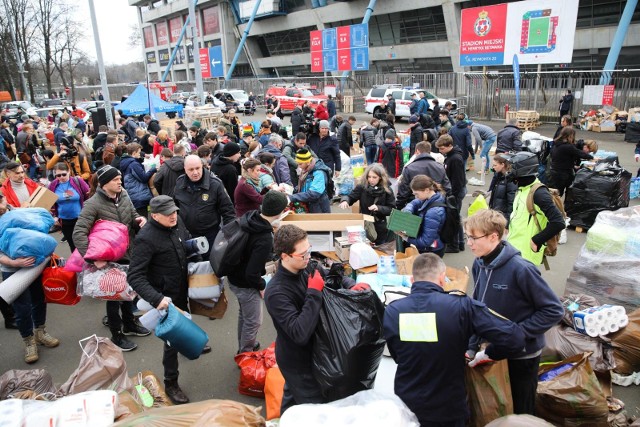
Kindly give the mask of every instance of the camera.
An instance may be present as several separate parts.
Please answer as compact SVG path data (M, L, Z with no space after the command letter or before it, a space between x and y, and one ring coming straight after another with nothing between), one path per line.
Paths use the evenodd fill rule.
M61 144L63 146L67 149L61 152L59 156L64 162L78 155L78 151L74 145L75 141L73 137L66 137L62 139Z
M304 122L300 126L299 131L308 134L319 134L319 122L315 120L312 113L308 114L303 114Z

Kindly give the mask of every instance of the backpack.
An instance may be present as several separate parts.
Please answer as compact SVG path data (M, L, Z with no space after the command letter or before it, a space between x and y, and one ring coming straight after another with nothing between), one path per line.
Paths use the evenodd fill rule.
M319 170L323 172L325 175L326 180L325 181L325 190L328 196L330 201L332 200L335 195L335 184L332 178L331 173L328 169L323 168L319 169Z
M538 188L543 187L547 188L555 205L559 210L566 221L567 216L560 196L558 190L549 188L545 185L541 183L537 183L532 186L526 200L526 206L529 213L532 217L540 232L542 229L537 218L534 201L534 195ZM560 232L548 240L545 244L544 257L551 256L555 256L557 253L557 249L559 244ZM549 269L546 259L542 259L547 270Z
M240 227L240 218L236 218L235 220L223 226L217 235L210 253L210 263L216 275L220 278L229 274L240 262L249 238L249 234Z
M444 207L446 215L445 217L445 221L439 233L439 237L444 243L451 244L458 238L459 231L461 224L461 220L459 212L458 212L456 200L454 196L447 196L444 203L436 203L429 207L429 209L436 207Z

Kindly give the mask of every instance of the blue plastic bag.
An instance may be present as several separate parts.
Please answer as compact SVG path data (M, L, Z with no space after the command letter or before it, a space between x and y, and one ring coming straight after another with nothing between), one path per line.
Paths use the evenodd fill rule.
M46 210L42 208L21 208L8 211L0 217L0 235L4 235L5 229L14 228L32 230L38 231L47 234L54 223L54 220L51 214Z
M205 331L200 328L197 324L183 315L178 310L173 304L169 304L166 317L159 322L155 329L156 336L164 341L186 357L191 360L197 359L201 355L204 348L209 339Z
M52 237L47 234L38 231L15 228L9 228L4 231L0 238L0 251L13 259L24 257L35 257L35 264L37 265L43 262L45 258L51 255L54 251L57 245L57 241Z

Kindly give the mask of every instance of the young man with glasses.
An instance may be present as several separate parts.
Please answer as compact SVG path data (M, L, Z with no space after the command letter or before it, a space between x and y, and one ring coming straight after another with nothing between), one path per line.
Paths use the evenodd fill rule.
M322 303L322 291L324 287L324 271L315 261L310 262L312 248L305 231L294 225L282 225L274 235L274 253L280 263L265 292L265 304L277 331L276 346L276 359L285 381L284 392L281 409L281 413L293 405L308 403L324 403L325 399L317 382L312 373L312 360L313 336L319 320ZM342 283L343 287L358 291L370 289L366 284L355 284L352 279L345 278Z
M473 298L485 304L491 309L517 324L524 330L526 339L523 353L510 356L508 362L514 408L514 413L535 415L535 401L538 378L537 374L541 351L545 344L544 333L560 321L563 314L562 304L544 279L536 266L522 257L519 251L507 242L502 240L506 226L506 220L503 214L494 210L482 210L465 220L466 242L476 258L472 269L474 284ZM484 351L477 352L483 336L471 337L467 353L468 358L480 361L488 359Z

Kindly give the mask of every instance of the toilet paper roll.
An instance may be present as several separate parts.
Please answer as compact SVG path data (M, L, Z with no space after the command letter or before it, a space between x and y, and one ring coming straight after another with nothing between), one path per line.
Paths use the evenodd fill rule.
M623 328L627 326L629 322L629 319L627 315L623 315L625 316L621 316L619 320L618 325L619 328Z
M598 335L602 335L602 336L606 335L610 332L608 327L607 326L607 325L602 324L601 326L600 324L598 331Z
M618 306L612 306L613 309L616 315L620 317L626 315L626 309L622 306L616 305Z
M584 316L583 320L586 327L594 327L598 326L599 322L597 317L592 314L588 314Z
M609 333L613 333L618 331L619 330L619 326L618 325L619 321L618 319L614 319L615 321L609 323L608 327L609 331Z
M587 335L591 337L597 337L599 332L599 330L593 327L590 327L586 329L586 331Z

